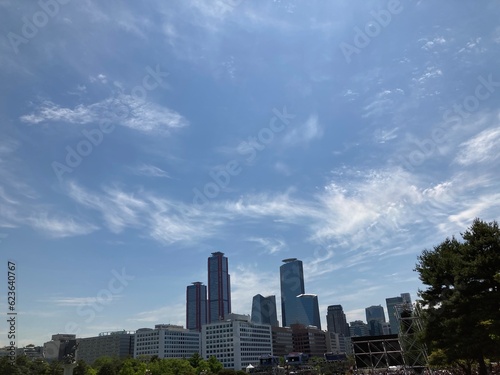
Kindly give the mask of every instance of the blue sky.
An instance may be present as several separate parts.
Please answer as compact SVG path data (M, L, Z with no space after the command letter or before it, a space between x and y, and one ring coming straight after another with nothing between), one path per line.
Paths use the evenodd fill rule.
M476 216L488 221L498 219L500 204L498 165L500 137L499 9L497 1L334 1L263 1L215 0L120 2L75 1L43 2L0 0L0 214L1 278L6 292L7 259L17 263L18 342L41 344L55 333L69 332L85 338L103 331L151 327L159 323L185 324L185 287L194 281L207 281L206 264L211 251L222 251L229 257L233 312L249 313L254 294L279 294L279 267L283 258L296 257L304 262L306 293L318 294L324 327L327 305L342 304L349 320L364 319L364 308L408 291L414 300L421 285L413 268L421 251L463 231ZM0 346L7 343L7 323L0 324ZM1 298L0 311L6 315L7 302Z

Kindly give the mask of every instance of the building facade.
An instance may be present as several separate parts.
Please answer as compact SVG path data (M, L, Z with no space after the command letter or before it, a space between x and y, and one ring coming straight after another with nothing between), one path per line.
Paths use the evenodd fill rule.
M292 331L290 327L279 327L275 326L277 327L272 327L272 339L273 355L276 356L283 357L294 351L293 344L293 338Z
M282 324L283 328L292 324L301 323L301 308L300 303L296 297L305 294L303 270L303 262L295 258L283 259L284 264L280 268L280 278L281 300Z
M330 305L327 309L327 330L330 332L342 334L346 337L350 336L349 326L346 320L345 314L341 305Z
M75 334L56 334L52 336L51 341L44 343L43 348L43 352L44 358L48 361L63 361L65 357L70 356L75 356L76 350L76 343L77 343Z
M358 320L355 321L351 322L350 323L350 336L352 337L369 336L369 328L367 324L362 321Z
M211 257L208 258L208 321L210 323L224 320L231 311L230 276L228 272L228 258L221 252L214 252Z
M369 334L373 336L383 335L384 333L383 325L386 321L385 320L385 315L383 307L380 305L376 306L370 306L365 309L366 316L366 320L369 328Z
M265 297L259 294L258 294L253 297L252 305L251 322L259 324L268 324L274 327L278 326L276 302L276 299L274 295L269 296Z
M158 356L158 358L186 358L190 357L195 353L201 354L201 336L200 332L192 331L185 329L181 326L166 324L158 324L154 329L148 328L142 328L136 331L134 343L134 358L141 357L145 357Z
M400 329L399 328L399 324L397 315L399 314L398 307L400 307L404 304L411 308L411 303L412 305L410 293L401 293L400 296L394 297L386 298L386 302L389 321L391 329L391 334L398 334Z
M201 332L202 325L206 324L208 319L207 314L207 287L200 282L193 282L192 285L188 286L186 290L186 328L190 330L194 330Z
M293 343L293 351L299 353L303 353L310 356L322 357L328 352L327 337L327 333L313 326L305 326L301 324L292 324L291 326Z
M255 365L259 363L259 356L273 353L271 326L266 324L260 324L252 323L248 315L229 314L226 320L207 324L202 327L202 356L205 360L214 355L223 365L226 368L240 370L245 369L249 364Z
M296 297L299 303L298 304L300 308L298 311L298 323L308 326L314 326L319 329L321 329L321 323L319 311L319 304L317 295L311 294L301 294Z
M104 332L95 337L83 338L77 339L78 344L77 357L78 360L84 360L87 364L91 365L100 357L105 356L123 358L132 357L134 350L134 332L122 331L118 331L114 332Z

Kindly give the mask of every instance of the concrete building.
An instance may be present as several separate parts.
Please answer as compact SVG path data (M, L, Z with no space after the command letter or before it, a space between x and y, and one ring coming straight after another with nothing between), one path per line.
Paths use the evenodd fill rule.
M52 336L51 341L46 342L43 346L43 350L44 358L48 361L63 361L64 358L68 356L75 356L76 348L77 343L75 334L56 334Z
M327 333L314 326L306 326L298 324L291 325L293 344L293 351L306 354L310 356L323 357L326 352L328 352L327 339Z
M134 332L122 330L124 331L106 332L100 333L98 336L85 338L81 338L77 339L78 344L77 359L80 360L84 360L87 364L92 365L99 357L106 356L120 358L132 357L134 349L134 339L135 335Z
M347 352L345 336L341 334L327 331L326 333L327 341L326 340L327 348L327 352L329 352L335 354L346 354Z
M255 365L259 363L259 356L273 353L271 326L266 324L261 324L251 323L249 315L229 314L226 320L207 324L202 327L202 356L205 360L214 355L223 365L226 368L240 370L245 369L249 364Z
M341 305L330 305L327 309L327 317L326 315L327 323L327 331L342 334L346 337L350 336L349 325L347 322L345 314Z
M290 327L272 327L272 333L273 355L276 356L283 357L288 354L294 351L293 348L293 338L292 331Z
M149 357L154 356L158 356L158 358L184 358L190 357L195 353L201 354L201 333L185 329L181 326L166 324L158 324L154 329L148 328L142 328L136 331L134 343L134 358L145 356Z
M211 257L208 258L208 321L209 323L225 320L227 314L231 313L231 303L230 280L230 276L228 272L228 258L224 257L224 253L220 252L214 252Z

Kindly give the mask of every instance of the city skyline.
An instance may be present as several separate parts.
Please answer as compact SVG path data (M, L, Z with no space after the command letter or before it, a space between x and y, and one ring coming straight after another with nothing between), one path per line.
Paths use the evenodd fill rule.
M305 293L317 295L322 329L326 326L327 306L342 305L347 321L365 320L365 307L382 304L389 319L385 299L410 291L413 302L422 286L415 268L419 254L454 236L458 238L476 217L489 222L500 218L500 178L498 174L500 97L498 3L492 0L477 2L408 2L383 0L324 2L203 0L127 2L27 1L1 0L0 5L0 276L0 297L7 295L8 264L15 265L17 345L41 343L56 332L88 337L106 331L135 330L160 324L186 325L186 287L196 280L207 286L207 256L220 250L228 257L231 293L230 310L250 315L253 295L276 296L278 321L282 322L279 269L283 259L296 258L303 262ZM7 344L10 327L6 319L0 324L0 346ZM0 298L0 314L11 312L8 299Z

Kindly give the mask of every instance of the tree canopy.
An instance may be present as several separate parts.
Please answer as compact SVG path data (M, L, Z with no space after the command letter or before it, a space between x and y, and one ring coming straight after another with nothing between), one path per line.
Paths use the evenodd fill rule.
M418 258L416 269L422 282L427 288L419 293L422 300L424 329L423 338L434 357L449 364L459 365L470 374L472 362L479 366L479 375L486 374L485 359L498 360L500 356L500 230L496 221L488 223L475 219L472 225L462 235L461 242L452 236L430 250L425 250Z

